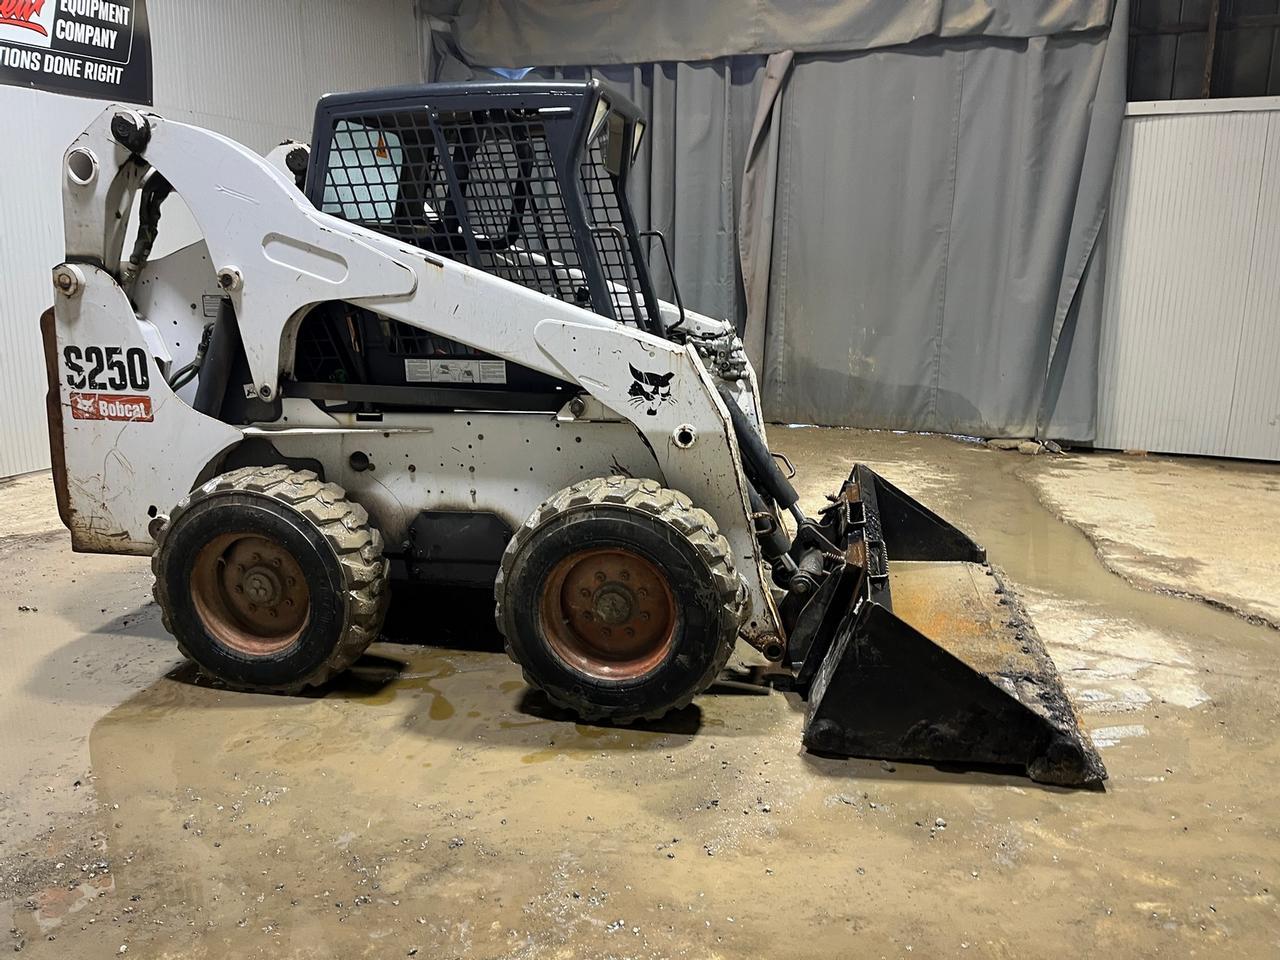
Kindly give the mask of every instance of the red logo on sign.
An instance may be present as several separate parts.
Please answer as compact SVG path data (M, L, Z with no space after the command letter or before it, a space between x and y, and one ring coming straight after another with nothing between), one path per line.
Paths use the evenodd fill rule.
M0 25L10 25L34 30L43 36L47 36L47 32L44 26L37 22L32 22L33 18L39 15L44 5L45 0L0 0Z
M153 417L150 397L143 395L131 395L73 392L69 395L73 419L88 420L138 421L151 422Z

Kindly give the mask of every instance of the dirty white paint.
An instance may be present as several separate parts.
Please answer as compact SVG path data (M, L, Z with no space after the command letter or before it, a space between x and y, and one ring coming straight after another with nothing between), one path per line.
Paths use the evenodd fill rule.
M151 114L146 160L183 198L201 230L210 265L238 279L227 286L246 358L260 397L274 398L294 319L311 304L340 299L580 386L610 414L604 419L629 421L659 468L652 478L689 496L715 519L730 544L747 599L742 635L770 641L782 630L749 514L748 490L727 410L693 343L681 346L454 262L321 213L307 203L290 179L254 151L200 127ZM67 462L69 523L77 549L90 552L150 553L151 520L191 490L200 471L241 438L239 431L190 409L160 378L129 375L136 412L102 414L94 376L65 360L69 373L59 384ZM64 189L65 232L69 282L55 308L58 357L82 357L108 343L124 357L148 355L145 329L112 273L121 257L115 238L125 225L110 215L142 176L110 133L114 112L108 108L74 142L74 153L104 158L104 174L95 178L67 177ZM528 465L531 477L508 462L497 486L536 492L535 503L562 488L565 479ZM668 392L652 406L635 405L629 387L639 369L663 376ZM276 249L282 245L343 267L330 277L281 261ZM474 463L445 490L450 499L478 495ZM327 429L340 449L339 427L327 414L307 428L310 445ZM168 317L148 316L156 339L174 328ZM356 431L385 438L387 424L355 422ZM228 195L245 202L234 218L227 215ZM737 402L759 410L753 390ZM197 278L189 303L208 287ZM288 434L300 428L282 423L270 429ZM567 424L579 418L567 409L558 416ZM733 329L722 321L717 335L728 338ZM579 462L578 476L598 475ZM418 415L412 426L435 430ZM405 504L417 510L427 504L421 498ZM165 449L169 457L156 461L156 447ZM470 428L473 419L451 414ZM544 443L529 448L536 458ZM179 275L190 276L184 260Z
M314 0L308 3L235 3L230 11L225 4L163 3L150 5L155 108L164 115L198 123L264 152L283 138L308 139L316 99L324 93L414 82L424 78L413 0L372 0L354 5L337 0ZM5 171L4 189L0 193L0 263L4 264L3 294L0 298L0 376L7 400L0 422L0 478L49 466L44 407L45 371L38 329L38 317L52 302L50 269L63 259L61 229L61 157L67 145L107 103L9 86L0 86L0 115L18 135L0 138L0 168ZM165 203L165 216L182 220L177 204ZM156 254L166 252L166 231L162 224Z

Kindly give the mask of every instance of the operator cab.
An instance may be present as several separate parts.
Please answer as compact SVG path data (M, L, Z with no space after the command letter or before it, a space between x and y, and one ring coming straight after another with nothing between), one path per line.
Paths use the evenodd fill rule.
M591 81L581 82L428 85L324 96L318 103L305 193L320 210L607 316L661 335L662 325L638 230L626 194L626 181L646 129L638 109L619 94Z
M661 234L638 230L625 187L646 127L638 109L619 94L591 81L429 85L327 95L318 102L303 192L322 211L631 326L665 337L680 324L664 324L646 260L645 244ZM477 403L497 402L500 394L520 393L519 405L556 406L565 400L562 382L373 313L337 303L319 306L301 326L294 372L296 381L475 388L493 396L475 397Z
M655 231L637 229L625 186L646 128L639 110L618 93L592 81L544 83L452 83L328 95L320 99L302 188L313 205L329 214L651 333L666 336L681 324L664 326L643 246L657 237L666 256L666 240ZM567 383L345 303L326 303L312 310L301 326L289 393L369 411L387 407L556 408L568 400ZM400 393L377 392L370 387L391 387Z

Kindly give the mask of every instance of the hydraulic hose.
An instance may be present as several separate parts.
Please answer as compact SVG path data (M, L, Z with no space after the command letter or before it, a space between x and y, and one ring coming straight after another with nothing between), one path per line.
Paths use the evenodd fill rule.
M142 187L139 211L139 226L133 250L123 270L122 285L126 291L131 292L134 284L147 261L157 235L162 203L172 191L171 184L157 171L153 170L147 177Z
M203 364L209 345L214 324L208 324L204 329L202 336L192 360L172 373L168 380L168 385L175 392L189 383L198 376Z
M805 519L798 507L799 495L780 468L758 433L726 389L722 385L719 390L729 412L747 475L757 487L770 496L779 506L793 514L799 523Z

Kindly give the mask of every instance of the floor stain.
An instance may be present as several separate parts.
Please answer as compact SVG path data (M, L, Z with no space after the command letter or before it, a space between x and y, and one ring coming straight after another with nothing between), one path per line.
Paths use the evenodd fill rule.
M146 562L70 557L63 542L29 545L11 583L0 583L0 632L19 637L53 630L60 644L20 674L29 711L60 697L41 736L50 744L88 734L86 767L49 767L32 793L16 778L0 781L0 900L24 958L114 956L217 958L473 957L530 960L536 957L719 958L845 956L1051 958L1103 943L1109 956L1274 956L1280 949L1280 850L1273 786L1280 777L1280 672L1274 632L1190 601L1138 590L1102 568L1086 538L1045 509L1021 475L1029 460L939 438L802 430L775 432L774 442L800 466L804 504L816 506L860 457L982 540L1026 601L1112 774L1104 792L1062 791L1001 771L814 757L799 747L804 705L780 691L724 682L664 723L619 728L573 722L527 690L488 621L438 647L377 643L356 671L311 696L238 694L200 681L176 662L148 604ZM734 678L748 678L759 660L742 647L730 664ZM108 682L130 693L88 715Z

